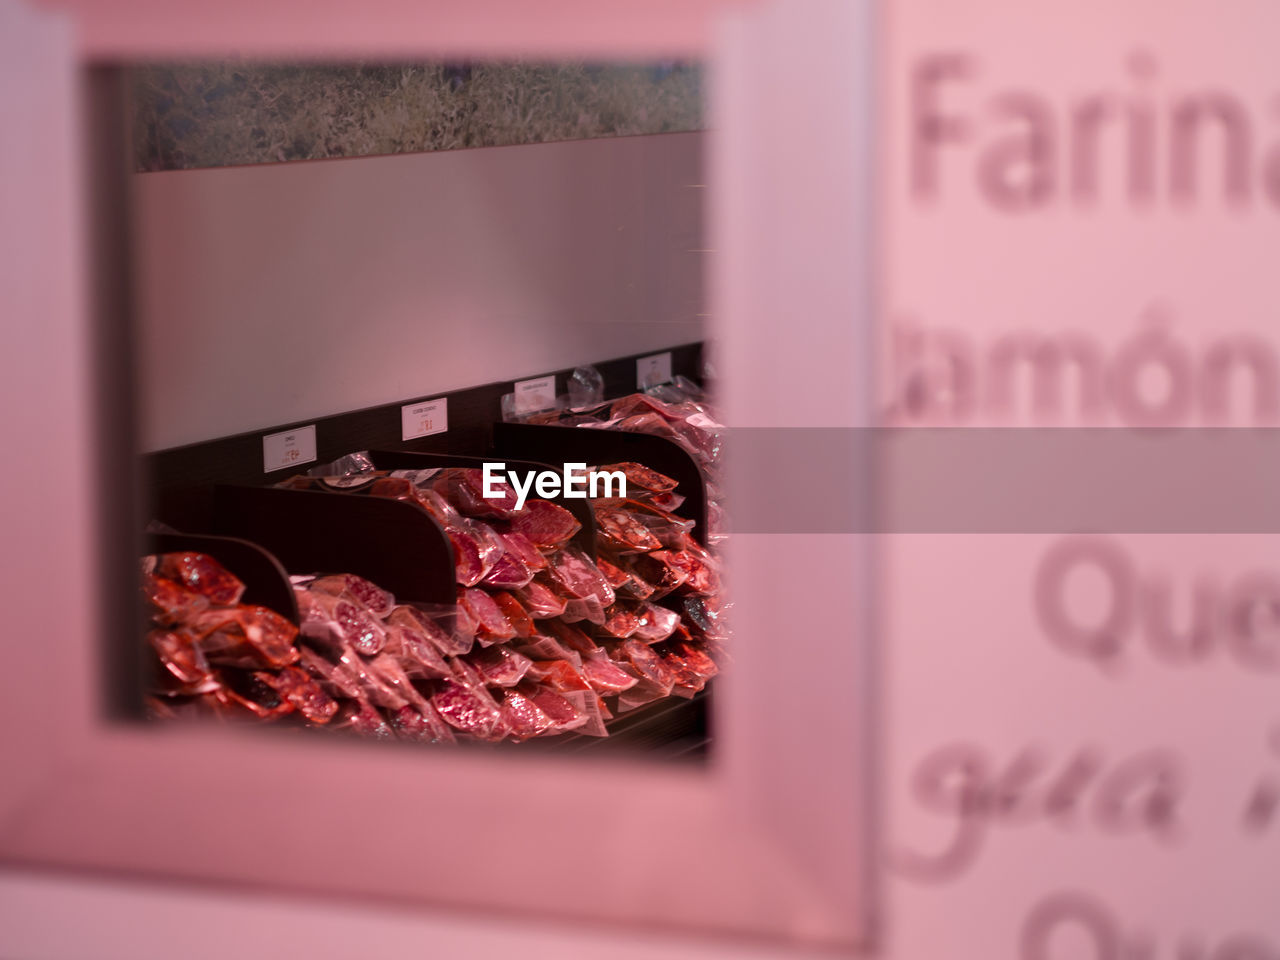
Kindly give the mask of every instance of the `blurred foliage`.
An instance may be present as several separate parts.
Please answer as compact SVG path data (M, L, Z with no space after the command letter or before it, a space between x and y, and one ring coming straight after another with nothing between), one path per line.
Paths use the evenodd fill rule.
M385 154L695 130L703 126L702 73L700 67L668 62L657 66L523 63L369 65L266 64L236 61L138 67L132 77L136 169L145 171Z

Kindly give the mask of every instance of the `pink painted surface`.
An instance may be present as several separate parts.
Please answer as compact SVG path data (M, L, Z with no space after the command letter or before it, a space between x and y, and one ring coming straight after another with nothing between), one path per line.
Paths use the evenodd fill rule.
M0 855L5 861L480 909L520 916L586 918L598 922L846 945L860 934L864 917L856 902L865 881L855 862L860 783L846 771L826 790L826 779L850 756L858 726L846 715L821 723L837 707L805 689L768 684L767 620L743 630L742 691L766 688L779 723L768 732L759 700L733 696L735 677L726 678L728 710L716 718L723 759L706 772L635 763L591 765L305 742L227 730L144 730L104 724L99 698L88 483L85 345L87 333L74 172L70 35L38 21L7 33L15 48L5 102L45 154L5 154L2 181L16 185L13 224L29 224L40 257L5 265L19 301L36 296L29 353L16 360L4 397L25 410L36 387L58 391L16 440L51 477L21 500L41 532L19 528L25 568L3 584L5 606L23 610L16 634L56 638L44 644L8 643L3 686L5 758L23 773L3 782ZM363 8L360 27L331 7L299 19L291 6L224 7L215 14L115 4L108 16L86 5L81 11L81 51L91 55L175 53L230 48L279 50L287 32L293 52L401 53L421 7ZM566 3L552 20L568 48L603 52L703 50L705 20L664 21L648 6L642 29L635 14L581 22L582 6ZM776 11L761 25L742 24L723 41L741 69L767 44L766 26L786 21ZM480 22L435 16L441 49L468 49ZM774 559L742 552L743 583L768 574ZM526 53L562 52L541 29L519 34ZM47 77L38 100L19 93L31 75ZM738 271L737 237L726 233L721 247ZM850 658L843 635L828 639L839 664ZM859 568L838 545L834 571ZM816 727L799 723L803 712L817 705ZM862 251L854 237L838 240L851 255ZM755 168L744 183L770 189ZM821 42L816 31L800 30L799 42ZM794 750L799 726L806 726L805 750ZM3 15L18 23L12 0L4 0ZM57 599L31 606L58 583ZM747 122L747 115L729 113L725 123Z

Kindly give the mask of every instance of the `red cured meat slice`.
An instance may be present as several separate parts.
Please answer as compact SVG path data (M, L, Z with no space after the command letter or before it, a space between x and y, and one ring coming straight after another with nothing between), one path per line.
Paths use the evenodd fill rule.
M613 590L590 558L579 548L569 546L549 558L549 572L552 578L570 597L584 599L595 597L605 608L615 601Z
M394 598L392 594L363 578L349 573L319 578L309 585L310 590L337 596L347 593L352 599L362 604L376 617L385 618L395 606Z
M720 581L710 556L690 542L684 550L659 551L652 556L684 574L684 584L685 588L699 594L708 595L719 593Z
M641 627L641 618L637 611L623 603L615 603L604 611L605 619L600 628L605 634L620 639L624 639L633 635Z
M540 548L554 548L567 542L577 533L581 526L571 512L549 501L536 499L527 501L523 509L511 516L511 531L523 536Z
M592 687L572 662L562 659L532 661L527 676L544 684L559 692L570 692L588 690Z
M719 668L704 646L693 642L681 640L674 640L669 643L670 649L683 659L686 663L703 677L708 679L718 674Z
M484 578L483 582L487 585L500 588L517 588L526 585L533 577L533 572L517 557L509 553L503 555Z
M409 677L419 679L437 679L450 677L450 671L439 650L427 637L414 626L387 623L385 627L387 639L383 652L394 656Z
M599 598L593 596L583 599L571 598L566 601L565 611L561 617L566 621L571 622L586 621L596 624L603 624L606 618L604 605L600 602Z
M553 591L545 584L536 579L524 587L514 591L514 595L518 598L533 619L547 619L561 616L565 612L566 600Z
M510 736L517 741L528 739L540 735L553 726L554 721L529 698L514 690L507 690L504 695L501 707L502 722Z
M596 561L596 566L609 584L616 591L631 581L631 575L601 556Z
M677 696L690 697L704 687L707 679L693 669L691 665L668 646L663 643L652 648L667 667L673 672L675 679L672 692Z
M678 485L677 481L658 472L635 462L622 462L599 467L599 471L622 471L626 478L628 490L634 487L653 492L662 493L674 490Z
M469 658L469 662L486 685L498 687L514 687L528 671L533 661L529 658L503 646L495 646L482 650L473 652Z
M429 615L413 606L401 605L394 608L387 622L422 634L444 657L464 654L471 649L472 643L468 632L461 630L446 630Z
M417 502L418 498L414 484L406 478L380 477L372 484L369 490L369 495L379 497Z
M668 594L683 584L687 578L688 573L677 565L669 562L670 555L669 551L660 550L630 559L630 567L638 577L654 587L651 599L657 599Z
M319 724L327 724L338 711L338 704L306 670L296 666L288 666L275 674L259 673L254 675L269 685L309 722Z
M677 612L651 603L644 603L640 609L637 627L633 634L635 638L650 644L664 640L671 636L679 625L680 619Z
M563 644L557 639L553 637L535 635L521 644L519 652L535 660L547 660L562 659L577 663L580 659L580 654Z
M456 579L459 584L470 587L481 581L488 571L483 562L479 545L476 540L456 527L447 527L445 531L453 549Z
M495 708L491 699L475 690L457 682L445 681L441 689L431 697L431 703L445 722L456 729L485 740L493 739L502 732L502 721L501 712Z
M156 572L208 598L211 604L221 606L238 604L246 586L213 558L205 554L190 552L165 554L159 557Z
M529 538L522 534L513 531L501 534L502 539L507 552L516 556L531 570L535 571L546 568L546 560L537 547Z
M348 700L357 698L362 694L359 678L353 670L340 660L332 661L309 647L302 647L301 652L301 664L309 673L321 683L326 691L335 697Z
M534 622L518 599L512 593L503 591L492 595L494 601L502 611L507 620L515 631L517 637L530 637L535 635L537 631Z
M476 638L481 644L487 644L516 637L516 630L503 614L501 609L487 593L477 587L459 591L459 604L465 608L477 622Z
M206 596L188 588L174 580L152 574L145 574L143 580L143 592L151 607L153 621L159 625L175 625L189 620L209 607L210 601Z
M552 720L554 729L558 731L569 731L585 725L589 719L586 714L579 711L566 699L558 693L544 686L531 684L527 686L522 685L519 692L525 695Z
M547 624L549 632L567 648L587 657L598 655L602 650L593 640L582 631L572 625L559 621L552 621Z
M621 642L615 652L625 658L643 678L651 681L669 692L676 679L676 675L651 648L639 641L632 639Z
M290 621L265 607L243 605L227 610L207 610L191 622L191 628L200 638L201 647L211 660L216 660L215 651L226 658L241 656L250 651L260 657L265 666L280 667L297 662L299 654L294 642L299 630Z
M407 705L395 711L390 712L389 723L397 738L410 741L428 743L456 743L455 737L430 704L425 702L421 707Z
M148 633L148 639L165 669L180 683L187 686L204 684L213 679L212 672L194 634L185 630L153 630Z
M603 695L614 695L635 686L639 681L610 660L602 656L597 658L590 658L583 661L582 674L596 693Z
M499 492L497 497L486 497L484 491L484 478L481 469L447 469L437 479L432 488L441 494L461 513L468 516L506 518L513 514L518 499L517 494L505 480L497 479L491 485Z
M336 634L336 639L350 643L358 652L368 655L379 653L385 643L385 633L380 623L363 605L352 600L312 590L312 597L321 610L327 615L331 633ZM307 635L321 639L318 631L311 630L309 623Z
M294 711L294 705L279 694L267 680L272 674L261 672L251 672L231 668L221 670L222 688L219 692L225 695L231 701L261 719L274 719Z
M650 531L648 527L628 511L613 505L597 505L594 510L597 527L597 539L610 549L623 553L640 553L661 548L663 542Z

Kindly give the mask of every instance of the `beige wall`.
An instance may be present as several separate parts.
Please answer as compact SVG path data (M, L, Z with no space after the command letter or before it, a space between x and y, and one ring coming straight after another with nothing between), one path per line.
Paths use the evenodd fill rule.
M140 397L143 448L154 450L692 341L701 337L702 290L701 155L704 134L690 133L382 157L145 174L135 177L138 240Z

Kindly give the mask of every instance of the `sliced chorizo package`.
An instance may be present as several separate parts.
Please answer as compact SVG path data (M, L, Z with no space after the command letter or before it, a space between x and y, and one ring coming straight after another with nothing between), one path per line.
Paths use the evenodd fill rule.
M313 589L305 591L310 594L302 624L302 634L321 643L349 643L360 653L371 655L378 653L386 642L385 632L379 619L364 605L347 594L337 596Z
M510 531L521 535L542 550L554 549L567 543L581 529L581 525L570 511L549 501L540 499L529 499L521 509L510 516Z
M541 735L554 726L554 721L525 694L513 689L503 690L500 707L503 724L508 735L517 742Z
M448 726L441 718L432 704L426 702L422 708L408 705L388 713L387 719L391 728L398 739L422 743L457 743L456 738Z
M160 626L173 626L189 620L211 607L208 597L185 586L177 581L151 573L143 573L143 594L149 605L153 622Z
M363 578L352 574L340 574L328 576L318 577L307 586L310 591L323 593L335 596L344 596L363 605L377 618L386 618L396 604L392 594Z
M161 555L157 559L155 573L175 582L198 594L205 596L212 606L231 606L239 603L246 586L216 560L207 554L192 552L179 552Z
M528 657L503 645L473 651L466 660L476 671L485 685L492 687L513 687L528 673L533 661Z
M387 622L416 632L426 638L443 656L454 656L464 654L472 648L476 624L465 611L461 611L454 605L439 605L414 603L400 605L393 609Z

